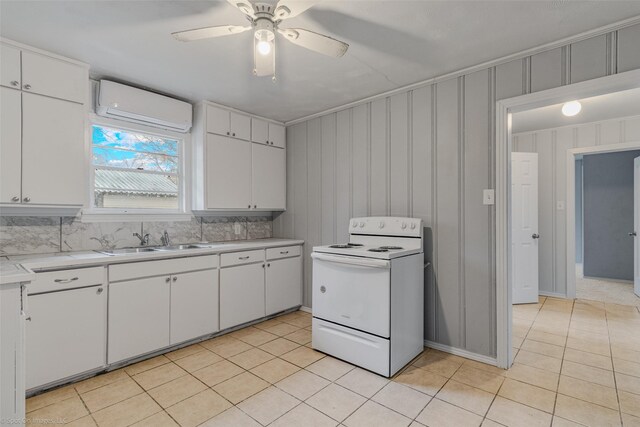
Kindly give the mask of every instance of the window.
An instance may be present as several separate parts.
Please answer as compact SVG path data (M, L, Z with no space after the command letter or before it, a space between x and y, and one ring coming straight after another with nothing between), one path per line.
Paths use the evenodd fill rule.
M98 125L92 125L92 133L93 199L92 207L100 209L114 209L126 212L130 209L179 211L182 205L181 201L180 164L181 159L180 140L133 131Z

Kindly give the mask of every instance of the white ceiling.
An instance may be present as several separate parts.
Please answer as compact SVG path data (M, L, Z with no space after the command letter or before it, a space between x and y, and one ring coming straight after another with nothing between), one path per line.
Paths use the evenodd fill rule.
M512 122L512 133L518 133L553 128L625 117L640 115L640 89L632 89L579 100L582 105L580 113L572 117L564 116L561 111L563 103L521 112L513 115Z
M286 23L283 27L302 27L340 39L350 44L348 53L341 60L325 57L278 39L277 52L277 82L252 76L251 32L220 38L187 43L176 42L170 32L206 26L229 24L244 25L246 21L242 14L224 1L87 1L2 1L0 5L0 34L5 37L87 62L92 66L92 76L118 79L193 101L205 99L278 120L287 121L419 81L543 44L640 14L640 1L363 1L359 0L325 1Z

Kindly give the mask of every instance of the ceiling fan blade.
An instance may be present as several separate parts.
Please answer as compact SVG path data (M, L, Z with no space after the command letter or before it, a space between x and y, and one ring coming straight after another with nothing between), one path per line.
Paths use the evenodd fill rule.
M284 36L288 40L293 43L303 47L322 54L338 58L343 56L346 52L349 46L348 44L330 37L307 30L301 29L278 29L278 32Z
M227 0L231 5L235 7L243 13L248 16L255 19L255 11L253 6L250 2L249 0Z
M226 25L222 26L216 26L201 28L171 33L177 40L187 42L201 39L217 37L238 34L250 30L251 26L246 27L230 25Z
M294 17L302 13L313 6L322 0L280 0L276 6L274 10L274 18L277 20L282 20Z
M274 61L275 49L271 49L271 51L266 55L259 54L259 53L255 55L255 65L254 74L257 76L273 76L275 73L274 65Z

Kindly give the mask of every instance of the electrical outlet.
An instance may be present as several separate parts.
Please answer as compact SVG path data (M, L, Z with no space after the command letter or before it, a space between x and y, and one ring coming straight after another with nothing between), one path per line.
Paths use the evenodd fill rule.
M486 205L494 205L495 203L495 190L493 189L484 189L483 192L483 204Z
M234 232L236 235L240 235L241 233L241 224L239 222L235 222L234 225Z

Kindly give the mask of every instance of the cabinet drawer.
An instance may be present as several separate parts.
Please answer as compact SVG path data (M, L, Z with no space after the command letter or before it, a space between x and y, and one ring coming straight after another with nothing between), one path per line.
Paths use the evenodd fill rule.
M218 258L215 254L206 256L199 256L191 257L129 263L109 266L109 281L114 282L138 278L167 275L190 271L209 269L218 267Z
M246 264L264 261L265 254L264 250L251 250L253 251L248 251L229 253L225 253L221 255L221 267L225 267L230 266Z
M301 245L294 245L296 246L291 246L275 248L270 248L266 250L266 259L269 260L292 257L301 255Z
M93 268L72 269L37 273L35 279L27 287L29 295L33 294L62 290L68 288L75 288L104 284L104 267L91 267Z

